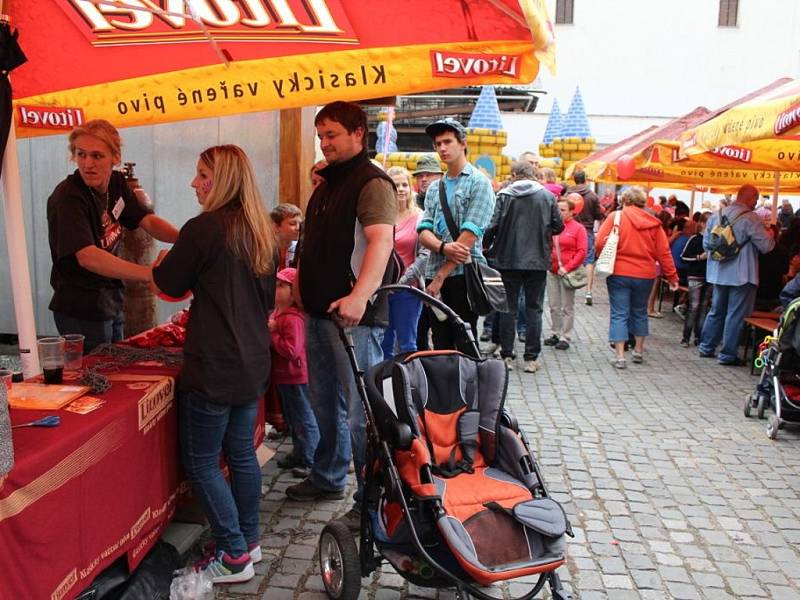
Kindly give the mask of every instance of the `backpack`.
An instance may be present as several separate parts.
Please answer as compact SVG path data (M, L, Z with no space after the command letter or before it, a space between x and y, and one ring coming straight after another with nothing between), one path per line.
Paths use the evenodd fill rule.
M748 211L743 212L731 221L722 212L721 208L718 213L719 215L719 221L713 228L710 233L708 243L709 256L713 260L720 262L725 262L737 256L744 244L739 244L736 239L732 225Z

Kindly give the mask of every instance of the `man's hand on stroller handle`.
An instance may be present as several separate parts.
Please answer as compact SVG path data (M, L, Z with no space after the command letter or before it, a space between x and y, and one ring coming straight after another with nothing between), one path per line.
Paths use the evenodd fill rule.
M327 312L333 316L331 317L344 327L356 327L361 320L366 309L367 299L358 297L351 294L331 303Z

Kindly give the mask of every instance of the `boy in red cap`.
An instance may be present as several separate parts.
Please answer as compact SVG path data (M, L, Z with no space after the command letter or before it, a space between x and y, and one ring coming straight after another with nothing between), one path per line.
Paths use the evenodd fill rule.
M283 468L292 468L293 475L303 478L307 477L319 439L319 432L315 416L310 406L308 391L308 374L305 339L305 318L303 312L293 303L292 290L296 276L296 268L284 268L277 273L275 308L268 322L272 340L272 380L277 388L285 418L288 423L293 443L293 452L277 464Z

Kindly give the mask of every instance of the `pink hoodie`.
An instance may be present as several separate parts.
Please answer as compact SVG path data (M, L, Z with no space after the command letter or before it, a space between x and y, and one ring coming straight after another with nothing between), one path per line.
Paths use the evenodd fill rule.
M276 384L301 384L308 383L308 375L305 336L305 318L304 313L294 306L282 311L276 309L272 316L276 324L275 330L271 333L272 345L272 381Z

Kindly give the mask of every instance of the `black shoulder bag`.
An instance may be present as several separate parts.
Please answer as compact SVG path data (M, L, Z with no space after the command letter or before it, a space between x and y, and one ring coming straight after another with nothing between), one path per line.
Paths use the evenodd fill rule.
M509 312L505 289L499 272L488 265L471 260L463 265L467 297L470 308L473 312L481 316L486 315L493 311L504 313ZM458 229L447 202L444 182L440 180L439 185L439 199L442 212L453 240L458 239Z

